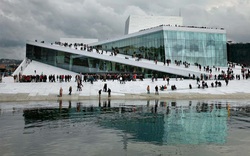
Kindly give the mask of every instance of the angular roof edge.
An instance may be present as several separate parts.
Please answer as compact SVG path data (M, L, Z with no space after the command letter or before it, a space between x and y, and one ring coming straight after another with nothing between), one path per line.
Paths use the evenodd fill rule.
M109 39L101 41L94 43L88 44L91 46L100 45L98 44L103 44L107 43L121 40L129 38L143 35L148 34L155 32L164 30L177 31L197 32L210 33L215 33L226 34L226 30L222 28L215 28L205 27L187 26L177 26L165 25L161 25L156 27L146 29L141 31L125 35L111 39Z

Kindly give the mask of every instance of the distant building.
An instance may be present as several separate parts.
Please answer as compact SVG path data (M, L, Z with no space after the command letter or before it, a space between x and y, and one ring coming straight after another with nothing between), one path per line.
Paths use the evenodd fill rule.
M125 35L141 31L141 30L150 28L162 25L179 26L183 26L183 19L182 17L174 16L150 16L134 15L130 15L126 21L125 26Z
M13 74L14 70L15 71L22 61L21 60L9 59L0 59L0 79L2 75L3 76L8 76L12 74Z
M0 73L4 73L6 70L6 65L2 64L0 64ZM1 76L1 75L0 74L0 76Z
M250 66L250 43L232 43L228 42L227 55L228 53L228 61L236 63L243 64L247 66Z

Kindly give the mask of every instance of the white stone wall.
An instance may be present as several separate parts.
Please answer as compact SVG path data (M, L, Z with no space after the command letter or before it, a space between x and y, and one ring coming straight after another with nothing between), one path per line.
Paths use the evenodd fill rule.
M140 31L141 30L150 28L155 27L160 25L164 25L181 26L183 25L183 19L182 17L174 16L144 16L134 15L130 15L127 20L125 24L125 34L128 34Z

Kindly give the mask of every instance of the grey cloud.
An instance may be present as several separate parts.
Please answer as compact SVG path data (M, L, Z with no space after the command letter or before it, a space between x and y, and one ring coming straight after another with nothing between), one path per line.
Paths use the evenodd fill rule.
M179 10L181 10L185 25L192 25L214 27L222 27L226 28L229 40L232 40L238 42L249 42L250 31L248 26L250 23L249 1L245 0L230 0L226 1L222 0L204 0L200 1L188 0L184 1L178 0L157 0L153 1L145 0L128 0L124 1L104 0L55 0L51 1L47 0L10 0L1 0L0 5L0 59L11 55L24 57L24 55L19 55L21 49L24 49L26 40L34 40L57 41L61 37L79 37L105 39L123 35L125 21L130 14L149 15L157 15L164 16L179 15Z
M5 48L14 47L22 46L26 43L19 40L5 39L0 39L0 47L7 47Z
M6 47L0 47L0 56L1 56L0 58L14 59L21 60L25 58L25 47L23 46L16 46L12 47L4 48Z

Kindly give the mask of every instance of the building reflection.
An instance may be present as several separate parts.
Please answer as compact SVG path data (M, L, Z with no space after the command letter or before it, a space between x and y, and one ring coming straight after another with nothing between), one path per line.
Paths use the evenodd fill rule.
M178 105L178 103L174 101L169 102L167 101L151 100L145 101L145 105L136 105L128 103L112 106L111 99L99 101L94 105L89 106L83 102L70 102L72 101L65 102L59 101L59 106L51 108L39 108L25 109L23 112L24 119L26 125L42 121L46 121L66 119L77 120L77 122L85 122L85 120L79 120L79 118L84 119L88 118L94 121L98 117L98 125L104 128L120 130L124 132L123 141L128 142L127 141L131 140L143 142L149 142L157 144L211 144L222 144L226 142L227 134L227 122L228 114L230 114L228 105L223 106L221 103L209 103L199 102L195 103L187 100L186 105ZM67 102L68 103L67 107L63 106ZM28 126L24 128L30 128Z

